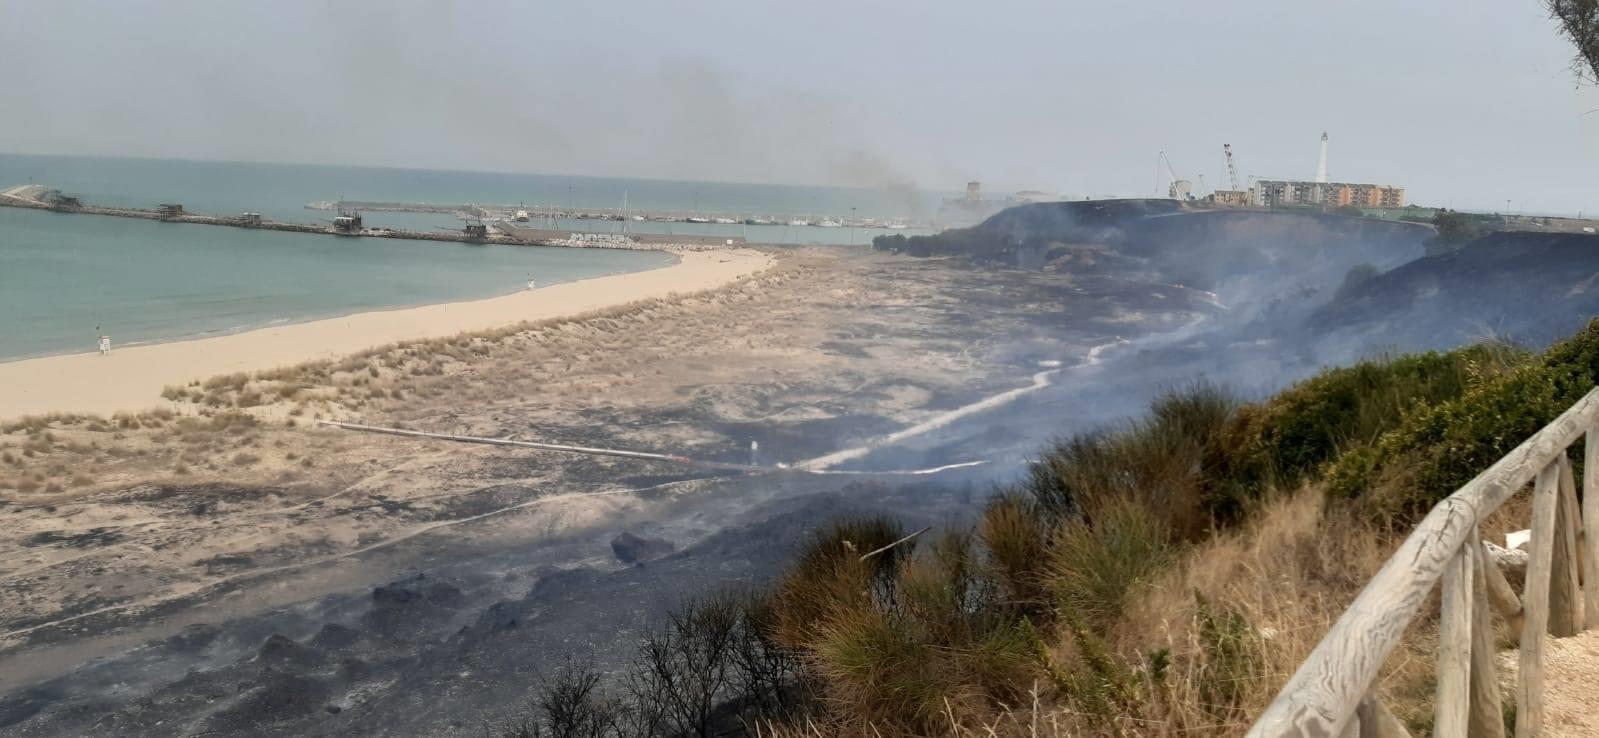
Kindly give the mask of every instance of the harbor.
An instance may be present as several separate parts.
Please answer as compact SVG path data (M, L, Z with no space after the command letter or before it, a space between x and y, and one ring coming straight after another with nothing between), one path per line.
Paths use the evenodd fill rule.
M573 220L767 226L879 229L889 231L936 228L934 222L902 217L885 218L814 214L739 213L668 209L631 209L624 205L616 208L594 207L567 207L496 204L448 204L339 200L307 202L306 209L326 211L356 210L374 212L400 212L450 214L462 220L527 223Z
M586 233L550 228L516 227L507 222L489 222L482 218L468 218L459 230L424 230L365 226L359 210L346 204L328 224L291 223L265 218L259 212L243 211L234 216L190 213L180 203L163 203L154 208L101 206L87 203L44 185L31 184L0 190L0 206L23 208L63 213L97 215L169 222L257 229L345 237L382 238L446 242L584 248L690 251L744 246L745 238L704 235L632 233L620 234ZM435 210L407 212L450 212Z

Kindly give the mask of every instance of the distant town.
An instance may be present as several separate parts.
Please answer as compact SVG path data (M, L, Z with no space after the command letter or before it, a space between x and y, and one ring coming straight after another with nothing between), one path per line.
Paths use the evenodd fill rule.
M1322 132L1316 173L1311 179L1249 178L1247 185L1239 175L1230 143L1221 146L1226 168L1226 187L1208 188L1202 175L1196 180L1180 175L1163 150L1157 156L1157 193L1199 208L1310 209L1362 217L1428 223L1450 209L1408 203L1404 187L1392 184L1330 181L1327 173L1328 133ZM1005 198L985 198L980 181L971 181L962 195L944 200L934 220L940 229L973 225L1002 210L1020 205L1078 199L1119 199L1113 196L1075 198L1056 193L1033 190L1019 191ZM1599 219L1569 216L1513 214L1508 205L1503 212L1467 212L1463 216L1485 229L1599 233Z

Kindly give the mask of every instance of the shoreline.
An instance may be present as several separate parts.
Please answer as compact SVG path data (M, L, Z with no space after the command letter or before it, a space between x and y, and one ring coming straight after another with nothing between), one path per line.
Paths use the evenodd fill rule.
M348 309L349 312L272 319L266 322L241 324L230 327L194 331L178 335L123 342L113 340L114 352L147 347L206 340L319 322L339 320L365 314L403 311L445 305L474 303L517 295L525 293L525 287L508 291L497 290L478 296L464 296L459 298ZM676 251L638 250L639 253L665 253L675 259L668 263L631 270L611 271L580 278L549 282L542 289L555 286L661 270L681 264L684 253ZM71 350L11 356L0 356L0 370L9 364L75 356L93 356L98 352ZM535 245L526 248L560 248L564 247ZM0 411L0 420L8 418ZM0 397L0 408L4 404Z
M101 356L95 352L37 357L0 363L0 419L55 413L98 415L143 411L162 406L162 389L222 374L257 371L334 358L393 343L495 329L523 322L570 316L639 301L716 288L769 267L774 257L749 248L727 251L691 251L679 253L678 263L654 269L601 276L488 298L373 311L259 328L240 332L132 346Z

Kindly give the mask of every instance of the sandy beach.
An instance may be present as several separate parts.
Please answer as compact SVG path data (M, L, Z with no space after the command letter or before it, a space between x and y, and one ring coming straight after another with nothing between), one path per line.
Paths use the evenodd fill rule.
M364 313L208 338L112 350L110 354L86 353L0 363L0 419L56 412L106 415L119 412L136 412L160 406L163 388L226 373L262 370L339 356L400 341L433 338L582 313L638 301L714 288L771 266L770 255L746 250L683 253L678 264L653 270L581 280L488 299Z

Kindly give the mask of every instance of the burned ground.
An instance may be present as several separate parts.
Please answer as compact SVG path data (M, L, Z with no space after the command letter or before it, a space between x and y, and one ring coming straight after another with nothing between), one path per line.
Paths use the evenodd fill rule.
M285 370L264 381L298 383L290 401L256 421L179 425L188 399L176 402L175 419L146 419L111 429L77 418L13 429L0 444L18 450L51 434L50 449L24 459L19 477L47 472L52 464L96 468L98 478L73 489L11 493L0 550L6 700L0 714L11 733L45 735L114 725L123 734L161 734L179 723L195 730L229 730L257 719L308 733L476 731L475 721L512 707L528 676L574 648L626 646L660 604L698 588L757 578L783 558L785 541L837 509L840 488L869 507L887 491L841 478L786 474L721 477L655 463L514 449L447 445L305 427L316 414L436 431L679 453L706 460L747 461L755 440L763 463L793 463L861 444L985 397L1022 387L1048 362L1078 365L1093 348L1184 325L1217 310L1203 294L1172 285L995 269L842 250L787 252L773 271L720 291L470 341L376 352L324 376ZM999 422L955 424L854 463L863 468L948 458L991 461L966 477L978 483L1007 472L1059 425L1007 430ZM678 552L631 567L616 560L609 542L624 530L674 544ZM929 515L948 519L981 493L929 482L915 487ZM414 697L423 688L461 702L429 713ZM1116 416L1107 404L1071 410L1085 424ZM465 676L444 667L468 652L485 665Z

